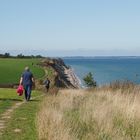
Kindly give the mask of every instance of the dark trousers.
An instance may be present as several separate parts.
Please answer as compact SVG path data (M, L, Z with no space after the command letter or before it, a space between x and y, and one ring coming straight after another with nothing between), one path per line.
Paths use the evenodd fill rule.
M30 100L32 87L31 85L26 85L24 86L25 94L25 98L28 102Z
M46 85L47 86L45 86L48 93L49 90L49 86Z

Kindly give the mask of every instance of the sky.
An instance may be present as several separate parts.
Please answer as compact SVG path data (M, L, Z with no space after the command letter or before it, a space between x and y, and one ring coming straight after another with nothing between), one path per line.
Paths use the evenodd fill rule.
M3 52L8 51L12 53L38 53L42 53L43 55L58 56L88 56L109 55L113 56L120 55L133 55L140 56L140 0L0 0L0 53Z

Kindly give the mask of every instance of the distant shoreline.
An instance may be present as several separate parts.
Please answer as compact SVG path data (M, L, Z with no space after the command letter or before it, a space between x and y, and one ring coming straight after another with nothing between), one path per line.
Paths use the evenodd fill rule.
M140 56L66 56L64 57L60 57L63 59L95 59L93 58L98 59L114 59L112 58L117 59L119 58L124 59L129 59L129 58L133 59L137 58L135 59L140 58Z
M140 70L139 72L140 66L140 57L133 56L129 57L128 57L122 56L124 57L63 57L64 62L68 65L69 65L73 68L75 72L82 82L83 85L82 77L83 78L87 73L91 72L92 73L95 80L99 86L109 84L115 81L132 81L133 83L140 84Z

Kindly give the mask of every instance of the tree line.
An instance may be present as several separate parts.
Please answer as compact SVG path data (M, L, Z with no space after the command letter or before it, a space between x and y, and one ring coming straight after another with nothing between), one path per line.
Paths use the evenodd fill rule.
M45 58L43 56L39 55L24 55L21 53L15 56L9 55L11 54L7 52L3 54L0 54L0 58Z

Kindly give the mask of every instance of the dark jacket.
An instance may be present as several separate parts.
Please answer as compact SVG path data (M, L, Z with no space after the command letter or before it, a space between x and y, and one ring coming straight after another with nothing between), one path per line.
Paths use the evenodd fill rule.
M23 80L22 83L24 86L29 85L31 85L32 87L33 81L32 82L33 74L29 71L25 71L22 75Z

